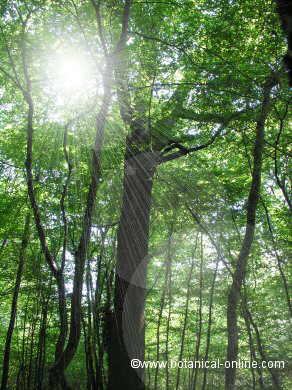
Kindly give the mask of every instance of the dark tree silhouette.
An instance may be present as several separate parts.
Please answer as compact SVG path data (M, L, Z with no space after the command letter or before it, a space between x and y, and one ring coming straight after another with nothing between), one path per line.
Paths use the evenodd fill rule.
M292 86L292 4L291 0L277 0L277 11L279 15L281 22L282 28L284 32L287 37L288 45L288 50L286 54L283 59L288 72L289 84L291 88Z

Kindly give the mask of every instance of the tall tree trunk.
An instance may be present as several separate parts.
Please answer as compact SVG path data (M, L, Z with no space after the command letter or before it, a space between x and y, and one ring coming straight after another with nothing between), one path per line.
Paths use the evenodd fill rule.
M7 390L7 385L9 373L10 354L11 344L15 323L16 318L17 310L18 297L20 288L21 280L24 266L26 253L26 249L28 245L29 233L30 216L28 213L25 220L25 225L22 240L20 252L17 272L11 307L10 319L8 328L6 336L3 358L2 378L1 385L1 390Z
M191 284L193 276L193 272L195 264L195 255L197 244L198 237L197 236L195 247L193 252L191 264L187 280L186 282L187 288L186 303L185 308L183 325L182 329L181 342L180 351L178 361L182 361L183 357L184 350L185 344L185 338L187 327L189 309L189 305L191 294ZM178 368L177 371L176 386L176 390L179 390L181 368Z
M169 351L170 329L171 324L172 304L173 299L172 292L172 260L173 260L171 248L172 247L168 246L168 263L169 267L168 274L168 284L167 288L168 300L168 313L166 325L165 349L165 359L168 363L169 359ZM165 370L165 388L166 390L170 390L170 376L168 364L167 363Z
M292 214L292 205L290 197L289 189L287 189L286 184L286 180L285 175L280 176L279 172L278 161L277 153L278 149L278 145L282 134L283 134L284 126L284 122L286 118L289 111L290 104L287 101L285 112L283 116L279 118L280 122L279 131L275 142L274 151L274 167L275 179L277 184L281 190L285 200L289 208L290 214Z
M117 390L123 388L127 389L140 390L144 389L144 370L140 367L136 369L131 368L131 359L138 359L142 362L144 358L144 314L146 286L146 277L151 199L152 181L155 170L155 154L151 152L139 153L132 153L133 149L129 149L126 153L124 175L124 188L122 209L117 238L117 259L114 304L114 317L112 328L111 343L109 349L109 390Z
M87 259L86 276L86 285L87 307L87 334L86 331L86 325L85 320L83 325L84 331L84 340L86 352L87 366L87 372L88 388L91 390L99 388L96 381L96 374L94 370L94 350L93 346L92 317L92 311L91 288L91 274L90 261L91 260Z
M245 297L243 300L243 306L246 315L255 332L257 342L258 350L260 354L262 361L266 361L267 362L270 360L267 355L264 349L261 339L260 333L256 323L255 322L250 311L249 311ZM267 369L270 373L273 385L273 389L277 390L281 390L282 388L279 377L278 376L275 369L268 366Z
M212 282L210 294L209 306L208 321L208 325L206 339L206 347L205 351L204 362L208 360L210 344L211 342L211 337L212 321L213 301L214 293L217 274L218 270L219 260L219 256L218 256L216 261L216 265ZM203 376L202 390L205 390L207 383L207 369L208 368L204 367Z
M40 294L38 294L36 298L37 302L36 312L32 314L31 320L30 333L28 338L29 342L28 355L28 360L29 360L27 368L27 388L30 389L34 387L33 379L34 379L33 371L35 368L35 364L33 364L35 360L34 356L35 342L36 325L38 321L39 313L39 305L38 303L40 298Z
M90 240L91 228L94 209L96 196L101 176L101 166L100 153L103 142L104 130L106 123L106 119L111 100L111 65L108 63L108 74L105 75L104 85L105 89L102 104L96 120L96 134L95 145L93 150L91 166L91 181L87 196L86 205L83 220L83 225L82 232L78 247L75 256L75 261L73 285L73 289L71 301L71 315L69 335L66 347L58 357L58 359L50 371L50 381L52 389L57 389L61 382L62 390L70 387L64 383L64 372L72 360L78 347L81 333L81 303L85 265L88 247Z
M162 321L163 316L163 312L165 305L165 300L168 287L168 281L170 269L171 257L172 238L173 230L173 226L171 226L168 235L169 235L168 240L167 255L165 272L164 277L165 275L163 289L160 301L160 306L158 316L157 326L156 337L156 360L158 361L160 358L160 333L161 329L160 329ZM159 368L158 365L155 369L154 380L154 390L157 390L158 380L158 372Z
M247 204L247 217L245 234L233 276L233 281L228 295L227 314L227 328L228 336L227 359L230 363L230 368L227 368L225 374L225 390L235 390L236 366L231 363L236 360L238 355L238 339L237 316L237 312L241 288L245 278L246 268L247 263L254 237L256 212L260 194L261 179L262 157L264 142L265 124L268 114L270 106L270 91L276 82L272 75L266 83L263 93L263 99L261 111L256 128L256 136L253 155L253 162L252 181Z
M21 390L25 388L25 379L26 359L25 357L26 353L26 339L25 334L26 336L26 330L28 319L29 304L31 303L30 294L31 292L29 291L26 301L24 312L24 316L22 328L21 352L19 368L16 384L16 390Z
M282 264L282 260L281 257L278 252L277 247L276 239L275 239L273 230L268 209L264 201L262 199L262 204L265 210L268 227L270 234L274 252L275 256L277 260L277 264L282 281L286 299L287 301L287 305L289 314L292 319L292 304L290 296L289 288L289 284L286 277Z
M200 262L200 266L199 287L199 301L198 316L199 314L198 323L198 329L194 360L197 361L199 360L200 347L201 343L202 327L202 301L203 279L203 242L202 233L201 235L201 245ZM195 364L194 369L193 373L192 371L193 381L192 388L195 390L196 388L198 372L198 368Z
M244 304L242 304L242 314L244 318L249 340L250 355L251 361L256 361L256 353L255 349L252 335L252 331L249 317L248 315ZM262 370L260 366L261 365L257 365L257 373L258 371L260 390L265 390L264 382L263 381ZM253 382L253 389L256 389L254 368L252 367L251 366L251 370Z
M88 324L86 326L86 320L85 322L84 314L82 314L82 323L84 338L84 347L86 364L87 376L87 390L95 390L99 389L96 383L94 370L93 365L92 345L91 344L91 336ZM89 318L87 318L87 321L89 321Z
M76 352L79 342L81 334L81 305L85 264L91 233L92 221L95 205L95 201L101 177L101 150L103 145L106 122L111 102L112 95L113 69L120 54L125 47L126 43L131 4L131 0L125 0L122 16L122 26L120 36L115 48L109 55L104 45L105 62L105 66L103 70L103 95L100 109L96 118L96 131L91 164L91 179L88 191L83 221L82 231L75 257L73 287L71 302L71 316L69 333L67 345L55 365L52 367L50 375L52 389L57 388L60 382L63 387L62 390L68 389L62 381L64 371L71 362ZM96 13L98 25L100 26L100 6L101 2L92 1ZM100 38L105 44L102 27L99 31Z
M36 384L36 390L42 390L43 384L44 375L44 371L46 356L46 331L47 327L49 303L50 299L51 286L51 282L50 280L49 292L48 297L44 297L42 307L41 323L40 325L39 336L38 351L36 367L36 376L35 380Z

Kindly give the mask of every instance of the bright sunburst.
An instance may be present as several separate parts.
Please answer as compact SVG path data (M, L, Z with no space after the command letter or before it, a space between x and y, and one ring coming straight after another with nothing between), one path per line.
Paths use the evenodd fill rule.
M76 102L88 98L96 87L96 74L92 63L88 57L80 50L76 49L59 49L56 52L50 55L47 66L47 73L46 92L56 99L55 103L59 105Z
M60 55L56 60L56 77L55 82L57 87L61 89L70 93L74 91L76 92L81 89L85 86L90 82L90 70L88 64L85 59L80 56L76 53L76 55L71 54L69 55Z

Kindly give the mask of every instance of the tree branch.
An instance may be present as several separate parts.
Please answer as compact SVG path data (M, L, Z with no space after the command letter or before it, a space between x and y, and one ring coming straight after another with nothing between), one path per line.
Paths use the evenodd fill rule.
M227 361L233 361L237 359L238 351L238 338L237 311L242 286L245 280L246 268L252 245L254 238L256 222L256 214L258 203L260 196L261 182L262 160L264 145L265 125L271 105L270 98L271 89L276 83L273 74L267 79L263 89L263 96L260 114L256 123L256 137L254 145L253 158L252 180L248 197L247 202L246 224L244 237L238 257L236 267L233 276L233 280L228 294L227 317L228 340L227 355ZM234 390L236 375L236 366L225 370L225 390Z
M216 139L221 133L225 127L225 123L224 125L220 126L213 136L205 143L201 145L189 148L186 148L179 144L175 144L175 146L179 148L179 151L165 156L161 156L158 161L158 165L178 158L199 150L205 149L206 148L214 143Z
M125 4L122 19L122 28L120 38L115 49L114 54L116 54L124 49L126 44L126 41L128 33L129 18L130 14L130 9L132 1L133 0L125 0Z
M97 23L98 27L99 37L104 54L106 56L108 52L107 48L107 44L105 38L104 30L102 21L101 10L101 6L102 0L91 0L91 2L95 10Z
M26 177L28 189L28 192L32 209L33 209L34 218L40 242L46 261L51 271L55 278L57 278L58 271L57 266L53 257L48 247L46 237L45 231L41 222L41 218L38 204L36 198L35 190L34 186L32 169L33 149L33 132L34 130L33 125L34 109L34 105L31 93L31 82L28 69L27 57L25 41L23 32L21 47L21 54L24 73L25 78L26 82L26 88L22 91L25 100L28 106L27 121L27 135L26 158L25 164L26 172Z

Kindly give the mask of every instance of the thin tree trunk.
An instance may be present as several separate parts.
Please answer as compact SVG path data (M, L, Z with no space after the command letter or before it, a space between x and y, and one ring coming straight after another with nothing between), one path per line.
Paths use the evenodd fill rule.
M68 169L67 176L65 183L64 183L60 201L60 206L63 224L63 239L62 252L61 265L56 275L56 279L58 291L58 305L60 322L58 339L56 344L55 353L55 360L56 362L64 349L65 344L68 331L68 320L67 311L66 292L64 276L64 271L66 263L66 255L68 235L68 224L67 215L65 209L65 200L68 192L68 188L71 177L73 167L70 161L67 146L68 125L66 125L64 130L63 145L63 151L65 160L67 164ZM63 375L62 381L65 382L65 376Z
M280 178L279 173L279 171L277 159L277 152L278 146L284 127L284 122L289 111L289 103L287 103L284 116L280 118L280 126L278 134L276 140L274 148L274 170L276 182L283 194L285 201L286 201L290 211L290 214L292 214L292 205L291 201L289 197L289 190L287 190L285 182L285 177Z
M92 352L91 339L90 341L91 336L88 331L89 329L84 318L84 317L83 313L81 316L81 320L83 329L84 339L84 343L85 359L86 363L87 379L87 390L99 390L97 385L96 387L94 368L93 370Z
M9 374L10 352L12 339L15 323L17 311L17 306L20 287L23 270L25 261L26 251L28 244L29 236L29 232L30 216L28 213L25 220L25 225L22 240L20 252L17 272L11 307L10 319L8 328L6 336L3 358L2 378L1 385L1 390L6 390Z
M171 317L172 303L172 251L171 253L170 248L169 246L168 255L169 270L168 275L168 292L167 290L168 296L168 314L166 326L166 331L165 350L165 359L168 363L169 361L169 350L170 328ZM166 390L170 390L170 381L169 368L167 363L165 371L165 388Z
M241 288L245 278L246 268L247 263L254 237L255 228L256 212L260 194L261 179L262 157L264 143L265 123L269 112L270 104L270 92L276 81L271 76L264 87L263 96L263 101L260 116L257 122L256 131L256 137L253 155L253 162L252 181L247 204L247 217L245 234L233 276L233 281L228 295L227 314L227 328L228 336L227 359L230 363L230 368L226 369L225 374L225 390L235 390L236 370L236 366L231 363L236 360L238 355L238 339L237 316L237 311L240 295Z
M243 299L243 305L248 319L254 329L256 336L257 344L260 355L262 360L267 362L269 360L264 350L264 348L261 339L259 330L256 323L255 322L252 317L252 315L247 306L245 299ZM275 370L276 369L271 368L267 367L267 368L271 376L272 382L273 384L273 388L277 390L281 390L282 388L279 378Z
M166 262L165 276L162 294L160 302L160 306L158 316L158 318L156 336L156 360L159 361L160 357L160 328L162 320L162 316L165 305L165 300L167 291L167 287L170 269L171 250L172 242L173 226L171 226L169 233L167 250L168 254ZM158 365L155 369L154 380L154 390L158 389L157 388L158 380Z
M242 312L247 330L249 341L250 355L251 361L256 361L256 354L254 346L252 334L252 330L250 324L250 320L248 315L245 309L244 305L242 305ZM265 390L265 388L263 380L262 371L259 365L257 365L257 372L258 372L260 388L263 390ZM251 370L253 382L253 389L256 389L255 378L254 369L255 368L251 367Z
M58 385L62 379L64 371L71 362L76 352L79 343L81 332L81 304L84 274L85 264L88 247L90 242L91 228L96 196L101 176L101 149L103 144L106 121L107 116L111 102L112 92L113 70L114 62L117 56L125 47L128 28L129 17L131 2L130 0L126 0L122 17L122 29L119 40L114 51L111 56L107 56L106 65L103 74L103 82L104 90L101 107L96 119L96 136L93 150L91 166L91 182L88 192L83 221L83 227L81 236L75 256L75 261L73 285L73 289L71 301L71 315L69 335L66 347L56 363L51 369L50 374L51 385L52 389L58 388Z
M197 361L199 360L199 355L201 342L202 326L202 300L203 278L203 237L201 233L201 246L200 261L199 292L199 311L198 309L199 319L198 330L197 337L195 355L194 360ZM192 386L194 390L196 389L198 372L198 368L195 364L193 373L193 384Z
M64 321L64 329L61 329L56 350L57 360L50 371L50 383L51 389L58 389L60 384L63 390L70 389L65 380L64 371L74 357L80 339L81 329L81 302L85 262L90 238L92 220L95 203L95 199L101 175L100 154L103 143L105 123L111 100L111 90L114 60L125 47L128 30L129 15L131 0L126 0L123 12L121 33L115 49L109 56L105 48L106 65L103 74L103 80L104 92L101 107L96 120L96 136L93 150L91 166L91 183L89 187L83 220L83 226L78 248L75 254L75 263L71 309L70 330L67 344L64 350L64 341L66 337L66 324ZM32 168L33 166L33 137L34 129L33 125L34 113L34 104L32 94L32 83L29 73L28 58L25 39L25 30L26 26L24 23L22 36L21 49L22 61L25 84L23 87L18 81L17 85L23 94L24 99L28 106L27 121L27 134L26 157L25 163L28 192L40 243L47 263L56 280L60 294L61 321L64 320L63 314L65 314L64 301L65 296L62 281L63 276L61 270L58 269L55 258L50 251L47 242L45 230L42 224L40 210L36 198ZM98 21L99 22L101 16L99 10L100 4L92 0L95 7ZM98 23L100 36L102 39L103 33L100 23Z
M92 279L90 277L90 284L92 292L91 294L93 303L92 307L93 317L93 329L94 335L93 339L95 358L95 368L98 386L102 390L106 384L105 385L104 364L105 350L107 350L110 340L110 329L112 322L112 311L111 307L112 303L112 294L113 290L111 274L111 267L109 263L105 263L104 255L105 251L105 242L108 232L108 228L101 234L100 252L98 258L97 267L96 284L95 291L93 290ZM101 298L105 290L106 298L102 311L102 305ZM106 269L102 273L102 264L106 265ZM113 249L115 246L115 240L113 240ZM101 312L103 312L103 317L102 319Z
M269 214L268 209L264 201L262 199L262 203L266 214L267 224L268 222L268 227L271 237L273 247L276 259L277 259L277 264L282 280L285 293L285 298L286 296L288 311L291 318L292 316L292 305L289 290L289 286L282 265L282 260L278 252L275 239L274 237L274 233L272 227Z
M42 310L41 322L39 334L38 353L37 365L36 374L36 386L37 390L42 390L44 375L44 371L46 351L46 330L47 326L48 308L49 303L50 299L50 296L49 296L44 300ZM51 289L51 282L50 285L49 292Z
M20 364L19 371L17 377L16 390L21 390L25 388L25 365L26 359L25 360L26 342L25 344L26 339L25 336L26 332L26 328L28 312L28 308L30 301L30 292L27 298L24 312L23 327L22 337L21 346L21 351Z
M183 357L185 342L185 338L188 320L189 304L191 294L191 283L193 275L193 272L195 264L195 255L197 244L197 239L199 238L196 238L196 242L192 257L191 265L186 283L187 287L186 304L185 306L184 319L181 338L181 343L179 356L178 361L182 361ZM177 368L176 390L179 390L181 368Z
M36 298L37 298L37 306L35 315L33 314L31 322L31 327L29 339L29 361L27 373L27 388L29 389L33 388L33 377L34 379L33 372L34 367L33 362L34 358L32 357L34 356L35 338L36 325L38 320L39 310L39 303L38 305L39 299L39 293Z
M208 319L208 326L206 338L206 347L205 351L204 362L208 360L210 344L211 342L211 336L212 320L213 302L214 292L219 262L219 256L218 256L216 261L216 265L212 282L210 294L209 308ZM204 367L203 376L202 390L205 390L207 382L207 369L208 368Z
M43 254L51 272L55 279L58 287L58 291L60 322L60 332L56 346L55 361L63 350L67 332L67 322L66 303L64 279L63 273L65 257L65 252L66 248L63 248L63 255L61 268L59 270L55 260L55 258L50 251L47 242L45 230L42 224L40 210L37 201L33 175L33 146L34 124L34 113L35 109L32 95L31 80L28 68L28 61L25 41L23 39L22 44L22 55L24 74L26 84L25 89L22 89L23 95L28 107L27 118L27 132L26 155L25 165L26 171L26 177L28 193L36 227ZM62 385L65 390L70 388L65 383L64 369L57 376L56 374L54 381L59 381L59 377L62 378ZM61 201L61 206L63 217L64 217L62 205L62 200L64 205L64 200L67 189L68 182L64 188ZM65 230L64 235L64 242L66 242L66 236L67 232ZM67 178L69 180L70 176L69 174ZM65 229L68 227L65 224Z
M92 303L90 294L91 292L90 280L91 278L90 260L87 258L86 281L87 304L87 335L85 335L85 344L87 344L87 351L88 371L87 376L92 390L99 389L96 380L96 374L94 370L94 356L92 338L93 340L92 327ZM84 323L84 330L86 330L85 327L85 320Z

